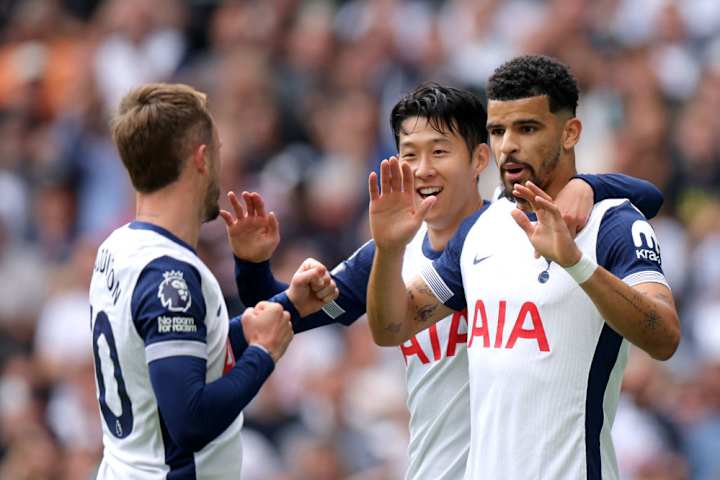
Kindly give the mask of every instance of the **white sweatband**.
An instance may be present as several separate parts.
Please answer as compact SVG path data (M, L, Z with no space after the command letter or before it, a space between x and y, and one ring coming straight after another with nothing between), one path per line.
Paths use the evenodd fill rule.
M594 261L583 252L581 259L575 264L569 267L565 267L566 272L579 284L586 282L592 275L598 267L597 263Z

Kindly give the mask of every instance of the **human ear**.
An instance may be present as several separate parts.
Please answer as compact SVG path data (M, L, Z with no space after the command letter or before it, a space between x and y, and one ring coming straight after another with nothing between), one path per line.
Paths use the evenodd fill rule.
M580 120L576 117L572 117L565 122L564 128L562 136L562 145L565 150L569 150L573 148L578 142L580 138L582 130L582 124Z

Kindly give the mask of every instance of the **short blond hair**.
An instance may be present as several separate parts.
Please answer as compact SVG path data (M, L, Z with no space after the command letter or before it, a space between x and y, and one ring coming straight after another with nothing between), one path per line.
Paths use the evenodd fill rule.
M148 193L164 187L177 180L187 157L191 154L193 147L199 144L211 145L213 141L213 122L207 107L207 96L187 85L155 83L139 86L132 90L121 100L118 111L112 122L111 128L113 140L130 177L132 183L137 192Z

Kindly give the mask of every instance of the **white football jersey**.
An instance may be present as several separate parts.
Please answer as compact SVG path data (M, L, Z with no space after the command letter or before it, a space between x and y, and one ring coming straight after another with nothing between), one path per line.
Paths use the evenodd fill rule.
M467 419L469 404L469 389L467 355L467 323L464 310L443 319L417 334L400 347L406 362L407 404L410 415L407 480L456 480L463 477L469 448L470 424ZM365 313L367 285L375 250L375 243L371 240L333 270L333 275L341 293L336 301L323 308L331 320L348 324ZM443 253L432 250L427 235L427 227L424 223L405 250L402 273L405 280L410 280ZM472 214L463 224L470 224L490 205L486 201L482 209ZM327 323L320 320L316 325Z
M423 270L422 275L439 300L457 310L467 307L470 404L467 420L471 427L471 439L465 479L617 479L618 471L610 435L627 355L627 342L609 327L584 291L559 265L534 258L534 250L523 230L518 227L510 214L516 204L500 198L468 228L452 239L441 258ZM595 205L588 223L575 240L583 252L630 285L648 282L666 283L660 267L660 250L651 226L627 201L605 200Z
M417 334L400 347L406 362L407 404L410 415L407 480L453 480L462 478L469 450L470 424L467 420L467 413L470 406L467 349L467 323L464 310L445 318ZM431 250L426 235L426 225L423 226L406 248L403 265L403 277L407 282L417 275L423 266L428 265L442 253Z
M219 285L213 275L189 246L164 229L140 222L133 222L114 231L99 247L90 288L92 343L95 363L97 392L103 428L104 452L97 479L149 480L183 478L220 479L239 478L242 458L240 431L243 421L242 413L221 434L198 451L183 453L174 445L160 414L148 371L150 361L179 355L198 357L207 360L206 382L212 382L222 376L228 358L228 316ZM143 286L169 314L159 316L147 325L153 332L140 332L133 318L135 290L139 288L138 279L148 264L162 265L163 261L184 263L198 272L202 292L192 292L193 284L179 271L169 268L157 282ZM190 305L194 298L204 299L205 316L201 326L184 313L198 305Z

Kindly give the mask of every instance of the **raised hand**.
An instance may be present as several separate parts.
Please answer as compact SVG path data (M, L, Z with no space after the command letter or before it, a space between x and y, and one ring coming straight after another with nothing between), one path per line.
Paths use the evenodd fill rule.
M326 267L320 262L311 258L307 258L293 276L287 291L288 297L298 311L301 317L314 313L321 309L323 305L337 298L339 291L334 281L331 277Z
M416 233L427 213L437 198L433 196L424 199L419 205L415 204L414 178L410 166L404 163L401 166L396 156L381 162L380 169L380 176L381 190L378 189L376 172L371 172L368 179L369 184L370 202L369 210L371 231L377 247L382 249L395 250L403 249Z
M514 185L513 195L527 201L537 215L537 221L534 225L521 210L515 209L512 213L513 218L520 227L524 230L535 249L535 257L542 256L564 267L572 266L580 260L582 254L573 239L568 228L563 219L559 209L550 196L528 180L525 186L518 184Z
M235 215L225 210L221 210L220 214L226 224L228 239L235 256L243 260L259 263L270 259L280 240L279 225L273 212L266 213L262 197L256 192L243 192L242 196L246 206L245 210L234 192L230 191L227 195Z
M254 307L246 309L241 318L244 334L249 344L257 344L267 349L274 361L277 362L284 353L293 337L292 327L289 313L283 310L281 304L262 301Z

